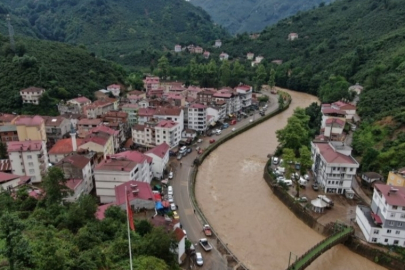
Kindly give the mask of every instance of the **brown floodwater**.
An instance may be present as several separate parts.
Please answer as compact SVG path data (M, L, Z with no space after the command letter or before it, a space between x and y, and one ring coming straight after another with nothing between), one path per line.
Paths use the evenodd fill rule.
M306 107L313 102L318 101L316 97L302 93L288 91L292 97L292 102L289 109L227 142L216 149L203 163L199 169L196 186L196 195L198 203L211 225L236 256L251 270L287 269L290 251L293 257L301 255L318 242L322 240L323 236L315 232L294 216L273 194L263 179L262 175L268 154L274 152L278 143L276 138L275 131L284 127L296 107ZM312 263L307 269L328 269L332 270L349 269L385 269L352 252L341 244L329 250Z

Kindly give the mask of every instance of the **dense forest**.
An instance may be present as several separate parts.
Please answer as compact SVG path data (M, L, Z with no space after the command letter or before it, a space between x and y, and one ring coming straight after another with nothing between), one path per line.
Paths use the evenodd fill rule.
M61 170L57 168L51 168L42 183L43 191L35 196L29 196L27 188L21 188L16 193L0 192L0 256L1 268L15 270L83 270L106 269L123 270L129 268L129 259L126 214L121 208L115 206L107 209L105 213L105 218L101 221L95 218L97 205L93 197L89 195L83 195L74 203L63 202L63 198L68 195L68 189L65 185L66 181ZM143 270L147 269L160 270L178 270L177 255L170 251L176 246L175 236L161 228L153 227L147 220L137 220L135 224L136 231L131 231L131 247L133 256L134 270Z
M248 1L240 0L234 0L230 1L224 0L192 0L191 3L202 8L209 13L213 20L227 29L230 33L257 32L261 31L266 27L277 22L282 19L294 15L299 11L303 11L314 8L320 4L323 5L332 1L329 0L302 0L298 1L294 0L252 0Z
M39 38L79 45L84 44L93 52L102 57L119 62L136 51L173 50L175 44L212 44L215 39L228 36L225 30L213 23L207 13L200 8L195 7L184 0L173 0L169 1L159 0L139 0L135 1L125 0L44 0L40 1L20 0L4 0L0 5L0 33L7 34L5 15L10 12L15 34L34 36Z
M107 61L98 59L92 54L82 47L76 47L58 42L53 42L34 39L24 39L20 38L16 39L15 52L13 51L7 38L0 35L0 106L2 112L13 112L27 114L35 113L45 115L51 115L57 113L57 109L56 105L59 99L67 99L81 95L93 98L93 92L103 88L112 83L121 83L125 82L126 76L126 71L120 66L114 63ZM22 100L18 91L31 86L42 87L47 90L40 100L42 106L28 105L22 106Z

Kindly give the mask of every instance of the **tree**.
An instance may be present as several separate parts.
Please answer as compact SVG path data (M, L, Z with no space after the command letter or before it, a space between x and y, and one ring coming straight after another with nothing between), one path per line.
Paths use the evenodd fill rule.
M220 76L221 84L225 86L229 86L230 80L231 78L231 74L230 65L228 60L223 60L220 69Z
M269 77L269 81L268 84L271 90L274 88L275 84L275 73L276 73L274 69L272 68L270 71Z
M10 270L18 269L22 269L22 266L29 266L31 263L31 251L29 248L28 242L24 239L23 234L24 226L20 219L14 214L6 212L1 216L0 221L0 239L4 240L5 244L4 248L0 250L0 254L5 256L9 262Z
M308 131L303 125L303 124L299 118L294 115L288 119L288 122L284 129L278 130L276 131L276 135L279 142L282 148L290 148L297 152L299 148L303 145L308 145L309 143Z
M285 103L284 100L283 95L280 94L278 98L279 109L280 108L284 108Z
M320 100L325 103L328 103L337 101L343 99L348 99L348 101L351 97L351 95L348 90L350 83L346 81L345 77L339 76L330 76L328 80L323 84L320 86L319 93Z
M265 82L266 81L267 73L265 68L263 64L260 64L256 70L256 74L255 78L256 84L256 90L259 91L260 91L262 86Z
M45 192L45 199L48 205L60 203L64 197L68 196L71 191L66 185L67 180L64 177L64 173L60 168L56 167L50 167L47 174L42 181L42 185Z
M161 75L164 79L166 79L168 75L169 77L170 69L169 62L167 58L168 57L162 56L158 61L158 68Z
M296 158L295 159L295 154L293 149L288 148L284 148L283 151L283 155L284 165L286 169L286 177L290 179L291 175L294 171L294 169L292 165L291 167L291 163L294 163ZM293 179L294 181L297 179Z
M161 259L151 256L140 256L135 259L133 264L134 266L134 270L169 270L169 268L167 264Z
M190 60L190 76L192 80L198 80L201 73L200 74L200 69L195 57Z
M140 236L143 236L151 232L153 227L151 223L149 221L145 220L140 220L135 223L136 231Z
M232 76L232 81L230 85L231 86L233 87L239 84L242 80L242 79L245 75L245 70L244 66L240 64L239 60L237 60L233 63Z
M141 90L144 88L144 84L141 77L139 75L132 73L127 78L128 83L131 85L132 89Z
M301 174L305 174L311 167L313 163L311 156L311 153L308 147L303 145L303 146L300 147L299 152L300 156L299 160L300 162L300 166Z

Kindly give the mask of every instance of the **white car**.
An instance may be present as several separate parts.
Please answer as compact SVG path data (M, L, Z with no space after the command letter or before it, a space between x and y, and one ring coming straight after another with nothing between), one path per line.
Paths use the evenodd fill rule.
M172 170L169 174L168 178L171 179L173 179L174 174L173 174Z
M168 195L168 199L169 203L173 203L174 201L174 199L172 195Z
M309 176L310 175L306 174L304 175L304 179L308 181L309 180Z
M202 141L202 139L198 139L197 143L201 143Z
M273 157L273 164L277 165L279 162L279 158L277 157Z
M173 203L170 204L170 209L173 211L177 210L176 209L176 205Z
M187 233L185 229L183 229L183 232L186 238L187 238Z
M253 122L253 119L250 119L249 122Z
M199 252L198 251L195 255L196 264L199 266L202 266L203 264L203 258L201 253Z
M232 132L236 130L236 128L232 128Z

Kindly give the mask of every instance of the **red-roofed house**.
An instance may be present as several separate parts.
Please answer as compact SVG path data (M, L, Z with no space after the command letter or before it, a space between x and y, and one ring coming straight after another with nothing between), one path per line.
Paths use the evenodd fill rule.
M154 118L160 120L170 120L175 122L179 124L180 132L184 129L184 114L183 110L179 107L169 106L161 106L157 107L154 113ZM159 144L161 143L156 143Z
M13 174L30 176L33 183L37 183L42 181L42 176L47 172L48 166L48 156L45 141L37 140L31 140L27 141L23 141L7 142L7 149L12 168Z
M313 163L312 168L314 174L314 178L320 185L324 192L329 193L345 194L347 192L351 192L352 181L356 173L357 168L359 168L359 164L351 155L351 148L345 145L341 142L311 142L311 150Z
M11 189L27 183L30 182L31 178L28 176L23 176L0 172L0 186L5 190Z
M153 176L161 180L163 176L163 172L169 160L169 154L170 146L166 143L165 142L159 145L158 145L145 153L145 154L153 159L152 164L152 170Z
M159 88L160 81L159 77L148 76L143 80L144 84L144 87L147 91L151 90L155 90Z
M155 203L153 193L151 188L148 183L131 180L115 187L115 204L120 207L124 210L126 210L126 203L127 197L133 211L134 210L142 208L145 208L150 210L155 208Z
M32 104L37 105L39 104L39 100L42 95L45 91L46 90L41 88L35 87L31 87L24 89L20 90L20 94L22 98L24 104Z
M220 61L227 60L228 60L229 56L227 53L222 52L219 56Z
M101 132L95 132L97 133L92 133L86 136L83 142L79 148L80 149L90 150L95 152L98 153L102 153L105 159L107 155L111 155L115 153L114 146L114 141L113 136L107 133Z
M371 204L371 208L359 205L356 209L356 221L368 242L386 245L391 245L405 247L405 228L404 224L405 214L405 187L394 187L390 185L380 184L374 184L374 191Z
M178 45L175 45L174 51L177 52L177 53L182 51L182 49L181 45L177 44Z
M155 145L157 145L161 144L165 142L172 148L176 147L181 139L181 134L182 130L180 124L177 122L170 120L161 120L155 127Z
M180 225L179 223L174 226L174 234L178 242L175 252L178 256L178 263L181 265L186 257L185 244L186 236L184 232L180 227Z
M333 140L340 140L343 133L346 121L342 119L338 118L328 118L325 123L325 128L323 129L324 131L323 133L325 137L330 139Z
M83 113L83 107L84 107L91 104L91 100L85 97L78 97L65 102L61 101L58 105L58 110L61 115L64 114L71 113L75 114L79 114Z
M120 95L121 87L119 84L113 84L108 86L107 87L107 91L111 92L115 97L118 97Z
M140 108L138 111L138 119L137 123L140 125L144 125L145 123L150 121L154 116L155 113L155 109L147 108Z
M95 212L96 219L101 220L103 220L105 217L105 212L109 207L114 206L115 206L115 203L108 203L110 204L105 204L98 206L96 213Z
M138 181L150 183L153 177L152 169L152 165L153 159L149 156L144 154L137 151L125 151L120 153L112 155L111 158L124 159L122 158L136 162L138 164L137 171L135 174L136 180Z
M331 104L331 108L334 109L338 110L343 111L346 113L346 119L352 119L353 117L356 113L356 106L352 104L341 101L338 101Z
M88 134L95 134L104 133L109 135L113 137L113 142L114 152L118 150L122 141L122 138L121 133L119 130L115 130L106 126L102 125L96 127L91 129Z
M335 108L337 107L332 108L331 104L322 104L321 108L322 116L321 128L325 128L326 124L326 121L329 119L339 119L343 121L346 121L346 112L342 110L338 109Z
M238 86L235 89L239 96L242 108L246 108L250 106L252 103L252 87L248 85L244 85L242 84Z
M58 163L60 161L65 157L69 155L73 152L77 151L77 147L79 147L84 143L84 139L77 138L66 138L68 139L64 139L57 141L49 151L49 161L54 164ZM73 139L77 141L75 145L72 141Z
M83 107L83 112L86 116L88 118L97 118L105 114L110 111L119 109L118 108L118 100L116 99L110 98L106 98L104 99L100 99L95 101L91 104Z
M194 53L198 54L202 54L203 52L203 48L198 46L196 46L194 50Z
M207 59L210 57L210 52L208 51L204 51L203 56L206 60Z

